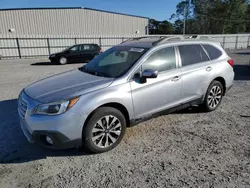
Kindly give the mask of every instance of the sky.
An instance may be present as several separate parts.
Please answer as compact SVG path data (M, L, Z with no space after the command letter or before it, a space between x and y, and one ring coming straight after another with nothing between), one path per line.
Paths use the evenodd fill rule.
M148 17L151 18L162 21L163 20L168 20L174 12L175 14L176 6L180 0L0 0L0 9L13 8L22 8L57 7L84 7L116 12L135 15Z

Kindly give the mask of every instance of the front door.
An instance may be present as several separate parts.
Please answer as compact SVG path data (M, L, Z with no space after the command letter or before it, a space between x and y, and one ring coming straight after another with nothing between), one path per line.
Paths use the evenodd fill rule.
M68 58L67 56L68 60L68 61L72 62L76 62L80 60L78 59L82 59L81 58L80 46L78 45L76 45L74 46L68 50Z
M134 111L136 119L153 114L172 107L179 105L180 101L180 94L182 86L181 70L178 68L176 60L175 49L174 47L166 47L153 52L141 66L141 71L149 69L153 70L157 70L159 74L157 78L147 79L146 83L140 83L139 78L135 78L130 81L130 83L134 108Z

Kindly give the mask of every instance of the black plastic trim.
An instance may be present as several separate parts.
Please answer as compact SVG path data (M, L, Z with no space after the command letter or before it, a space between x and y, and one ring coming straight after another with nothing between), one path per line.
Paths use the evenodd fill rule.
M56 131L34 131L32 134L32 140L33 140L39 145L46 148L58 149L62 149L71 148L77 147L82 145L82 139L72 140L71 140L67 137L61 133ZM54 144L52 145L46 143L44 139L45 136L48 136L53 140Z

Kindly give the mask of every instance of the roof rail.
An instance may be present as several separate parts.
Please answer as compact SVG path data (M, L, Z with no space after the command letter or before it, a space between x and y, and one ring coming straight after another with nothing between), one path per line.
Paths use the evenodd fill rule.
M159 36L143 36L145 37L140 37L130 38L122 42L121 44L124 43L131 41L143 39L150 38L154 38L159 37L157 38L162 38L162 36L157 37Z
M146 36L142 37L130 38L122 42L121 44L124 43L131 41L133 41L143 39L158 38L158 40L157 40L151 44L154 46L168 41L174 40L178 40L193 39L197 39L195 40L202 39L211 39L212 41L212 38L208 36L204 35L192 35L188 36L179 35L175 36Z
M171 36L169 37L163 37L159 39L159 40L152 43L153 47L154 46L161 43L168 41L175 40L181 40L185 38L182 36Z
M193 36L188 36L188 39L213 39L211 37L204 35L191 35Z

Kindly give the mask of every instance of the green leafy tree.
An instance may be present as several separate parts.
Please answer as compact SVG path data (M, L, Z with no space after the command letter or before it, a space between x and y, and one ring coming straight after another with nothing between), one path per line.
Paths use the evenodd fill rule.
M170 22L166 20L162 21L157 21L153 19L150 19L149 30L151 35L152 34L172 34L173 32L173 26Z

